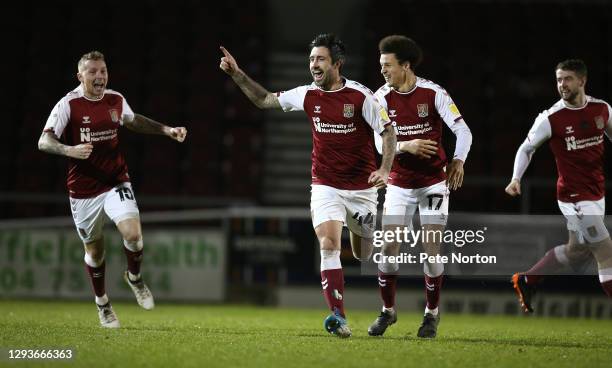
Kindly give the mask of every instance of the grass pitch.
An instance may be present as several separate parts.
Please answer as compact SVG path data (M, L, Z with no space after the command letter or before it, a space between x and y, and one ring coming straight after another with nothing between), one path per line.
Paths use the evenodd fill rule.
M327 311L265 308L245 306L211 306L158 304L154 311L144 311L133 303L112 303L122 325L117 331L99 328L94 303L37 301L0 301L0 346L4 355L0 359L0 366L141 367L387 367L514 367L610 367L612 360L612 320L554 319L523 317L495 317L442 314L437 339L423 340L416 337L416 331L421 320L421 315L400 313L398 323L392 326L382 338L367 337L367 328L378 312L349 311L349 321L354 337L344 340L328 335L321 326ZM63 348L74 348L75 356L72 362L52 361L8 361L6 348Z

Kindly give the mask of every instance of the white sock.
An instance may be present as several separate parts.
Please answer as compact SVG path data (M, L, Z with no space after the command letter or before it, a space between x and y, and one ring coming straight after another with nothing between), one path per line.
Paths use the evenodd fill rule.
M134 282L139 281L141 277L140 273L136 275L134 275L130 272L128 270L128 277L130 281Z
M95 303L100 306L104 306L105 305L109 302L109 298L108 298L107 294L105 294L101 297L95 296Z
M324 249L320 250L321 258L320 270L323 271L333 269L338 269L342 268L340 259L340 255L341 251L339 250L329 250Z
M433 309L429 309L426 305L425 310L425 314L429 313L435 316L439 315L438 314L438 307L437 307Z

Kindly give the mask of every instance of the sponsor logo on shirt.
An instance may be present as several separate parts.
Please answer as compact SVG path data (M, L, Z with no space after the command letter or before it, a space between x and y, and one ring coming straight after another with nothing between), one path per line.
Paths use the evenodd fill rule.
M392 125L396 132L396 136L407 136L420 135L424 134L433 130L433 128L429 122L422 123L406 124L399 124L393 120Z
M316 132L320 133L343 134L348 134L356 131L357 129L354 123L331 123L321 122L321 118L317 116L312 118L314 126Z
M346 118L352 118L354 115L354 104L344 104L343 112L343 116Z
M417 104L417 112L419 117L423 118L428 116L428 104Z
M581 139L576 139L575 136L569 136L565 138L567 151L583 149L593 146L597 146L598 145L603 144L603 134L599 135Z

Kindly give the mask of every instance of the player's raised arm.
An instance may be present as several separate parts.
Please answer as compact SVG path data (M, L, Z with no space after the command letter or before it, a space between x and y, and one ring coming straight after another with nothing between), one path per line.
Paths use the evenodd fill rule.
M145 134L151 134L164 135L179 142L183 142L186 138L187 130L185 127L169 127L154 120L139 114L134 114L132 119L128 118L123 120L123 125L132 131Z
M38 142L38 148L42 151L51 154L55 154L82 160L87 159L90 155L93 149L93 145L90 143L86 143L73 146L62 144L58 139L53 132L47 131L43 131Z
M260 109L280 109L281 107L276 94L270 92L253 80L243 71L239 67L234 57L221 45L220 49L224 55L220 61L220 68L233 79L247 97Z

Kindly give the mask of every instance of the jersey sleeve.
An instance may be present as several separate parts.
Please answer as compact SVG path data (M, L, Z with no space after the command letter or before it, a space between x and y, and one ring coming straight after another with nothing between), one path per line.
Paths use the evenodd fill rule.
M608 119L606 123L605 129L605 133L609 140L612 141L612 108L607 103L608 115Z
M390 124L391 122L385 109L372 94L365 94L365 99L363 103L362 111L362 115L366 122L370 125L375 134L381 135L384 130L386 125Z
M520 180L524 174L530 162L532 155L539 146L546 141L551 138L552 134L550 122L546 113L542 113L536 119L525 140L519 148L515 158L513 174L512 178Z
M134 120L135 116L135 115L124 96L122 96L122 119L120 120L120 124L123 125L123 122L126 121L130 122Z
M435 101L435 105L436 109L441 117L447 125L451 129L454 124L463 118L454 102L450 96L445 90L441 89L442 90L436 90Z
M54 133L57 138L61 137L70 119L70 106L66 99L67 98L62 98L54 107L51 112L48 118L44 127L44 132L49 132Z
M278 92L277 94L278 100L284 112L295 111L304 111L304 102L306 94L308 90L308 86L300 86L295 88L288 91Z
M379 90L375 92L374 96L377 102L387 111L388 111L388 105L384 94L379 88Z
M459 159L465 162L471 146L472 140L471 132L464 120L456 105L448 93L445 90L441 89L436 91L435 100L435 107L442 119L455 135L457 139L453 158Z

